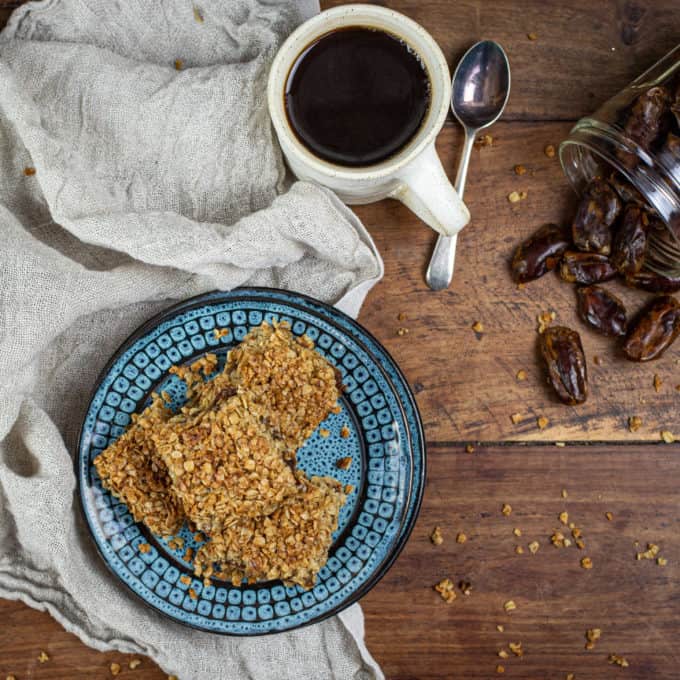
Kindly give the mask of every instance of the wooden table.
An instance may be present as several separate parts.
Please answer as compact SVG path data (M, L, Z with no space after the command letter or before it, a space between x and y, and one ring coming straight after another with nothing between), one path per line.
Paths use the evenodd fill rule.
M391 0L381 3L407 14L430 30L453 65L468 45L481 38L495 38L506 48L512 67L512 93L504 119L490 131L494 144L474 151L465 197L474 219L460 237L454 282L449 290L434 294L424 285L424 272L435 236L399 203L384 202L355 210L373 235L385 261L385 278L368 297L360 318L399 361L416 393L428 439L428 481L422 513L407 547L387 576L363 599L368 645L390 680L493 677L500 662L507 677L537 679L622 677L668 679L680 676L676 647L680 624L680 445L659 443L661 429L680 435L680 343L653 365L632 365L618 357L611 342L588 331L574 317L574 289L549 275L519 291L510 280L507 263L516 242L544 222L570 219L574 199L557 161L543 154L546 144L558 144L578 118L592 111L674 46L680 34L680 7L677 0L573 0L567 4L542 0ZM16 603L0 602L0 678L11 672L19 678L107 678L110 661L127 661L121 655L96 653L65 632L50 617ZM536 355L536 314L552 308L559 321L580 329L589 362L592 392L586 405L564 407L548 392ZM551 547L550 538L564 510L583 532L586 549ZM460 128L449 119L437 142L446 170L453 175L461 140ZM431 586L444 577L472 583L471 594L446 605ZM636 559L636 540L644 551L648 541L659 545L668 565ZM502 660L496 653L510 642L522 642L524 657ZM585 630L600 627L603 636L592 651L585 650ZM126 670L124 677L164 678L146 659L143 676ZM442 528L445 543L435 547L428 538L435 524ZM611 652L625 657L631 666L625 670L608 664ZM513 190L528 192L527 199L513 206L506 197ZM631 434L626 421L632 414L642 417L642 428ZM635 308L644 298L614 286ZM52 658L42 666L36 660L41 648ZM512 598L518 607L508 615L502 605ZM592 558L592 570L579 566L583 555ZM541 431L535 421L542 414L550 425ZM513 506L509 518L500 513L503 502ZM512 168L523 164L529 172L517 177ZM655 372L663 382L657 392L652 384ZM454 540L459 531L469 537L463 545ZM477 320L485 327L481 334L470 329ZM536 555L527 548L535 540L541 545ZM525 382L514 377L521 368L528 373ZM3 24L10 9L0 9Z

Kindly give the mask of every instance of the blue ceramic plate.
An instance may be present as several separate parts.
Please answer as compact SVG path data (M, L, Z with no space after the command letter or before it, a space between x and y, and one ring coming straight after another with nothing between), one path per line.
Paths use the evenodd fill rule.
M383 347L356 322L330 306L300 295L270 289L240 289L229 293L215 292L192 299L175 306L146 323L127 340L105 368L88 406L79 441L78 472L81 502L90 529L101 555L112 572L151 607L179 622L207 631L238 635L249 635L294 629L335 614L360 598L383 576L405 544L420 508L425 474L425 454L422 427L415 402L403 375ZM341 371L346 389L341 399L341 413L331 415L321 426L331 433L324 439L317 430L298 453L298 463L309 475L328 475L354 487L342 511L328 562L319 573L315 587L307 591L275 581L234 587L230 582L215 580L206 588L183 558L186 548L196 547L191 532L183 528L184 549L176 550L133 519L126 506L103 489L92 461L102 450L123 433L133 413L143 410L152 391L167 390L178 407L184 398L183 384L167 372L171 365L188 363L208 352L224 355L253 327L271 320L287 320L295 335L308 334L318 350ZM353 463L347 472L336 468L336 460L351 455ZM215 329L230 329L228 335L216 340ZM342 426L349 427L350 437L340 437ZM143 554L138 546L145 543L152 548ZM193 579L189 585L179 580L185 574ZM193 599L188 594L191 587L199 597Z

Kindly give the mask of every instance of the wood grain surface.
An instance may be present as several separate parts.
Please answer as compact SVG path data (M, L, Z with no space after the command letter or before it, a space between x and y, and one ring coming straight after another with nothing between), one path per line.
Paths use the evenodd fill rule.
M423 508L413 536L390 572L363 600L368 645L390 680L422 680L496 677L496 664L504 664L506 677L540 679L625 677L662 680L679 677L675 641L680 632L680 548L677 540L680 502L680 446L657 444L661 428L680 434L680 346L670 351L660 361L642 366L623 361L613 342L591 333L574 317L574 290L551 274L519 291L508 274L508 259L517 242L546 221L569 220L574 199L556 159L547 158L542 149L563 139L577 118L591 112L671 48L680 36L680 8L676 0L576 0L572 2L461 0L390 0L379 3L410 15L434 34L452 66L471 42L493 37L505 46L512 65L513 87L506 115L490 132L495 144L474 151L465 196L474 220L460 236L454 282L448 291L433 294L424 284L424 271L435 236L401 205L392 201L356 208L385 259L386 276L368 297L360 319L392 352L416 392L428 439L428 482ZM47 615L13 602L0 601L0 678L78 680L109 677L112 660L124 666L120 677L156 680L167 677L146 658L136 671L127 670L128 657L88 649ZM536 354L536 314L549 309L581 332L590 368L591 397L582 407L564 407L548 391ZM587 550L552 548L549 538L563 509L583 532ZM454 175L462 135L450 119L437 142L447 173ZM443 577L471 582L471 594L446 605L431 588ZM658 543L668 566L635 559L635 541ZM524 657L501 660L496 654L506 643L522 641ZM584 649L586 628L602 628L602 637L592 652ZM633 310L646 296L612 285ZM625 656L631 667L622 670L607 663L609 653ZM640 415L644 425L633 435L625 427L629 415ZM428 539L435 524L443 528L444 543L436 548ZM513 206L506 199L511 190L527 191L527 199ZM0 26L5 22L15 2L0 1ZM583 554L593 558L593 570L583 570L578 563ZM502 604L512 598L518 610L506 615ZM550 419L545 431L535 426L539 414ZM519 178L512 169L522 163L530 171ZM509 518L500 513L503 502L514 507ZM664 382L657 393L652 385L655 372ZM534 556L526 546L535 539L541 546ZM37 661L41 649L51 657L44 665ZM469 540L459 545L454 538L462 530ZM515 380L519 368L527 371L527 381ZM485 328L479 335L470 328L478 320ZM515 426L509 419L515 412L523 417ZM475 452L464 452L468 442L474 442Z

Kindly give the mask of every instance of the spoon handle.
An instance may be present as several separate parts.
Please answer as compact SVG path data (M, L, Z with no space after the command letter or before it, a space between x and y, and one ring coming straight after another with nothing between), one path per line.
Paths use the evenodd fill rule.
M450 237L439 235L426 274L426 281L431 290L441 290L449 287L452 280L457 240L457 235ZM460 198L462 199L466 181L468 168L475 137L474 133L465 129L465 140L454 186Z

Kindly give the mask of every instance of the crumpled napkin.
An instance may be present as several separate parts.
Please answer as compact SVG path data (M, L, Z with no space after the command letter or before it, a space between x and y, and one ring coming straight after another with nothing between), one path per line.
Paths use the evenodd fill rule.
M309 0L232 0L221 2L174 0L47 0L27 3L14 13L0 41L0 595L50 612L67 629L95 648L147 654L181 680L383 678L363 644L363 618L358 604L325 622L288 633L252 638L231 638L191 630L164 618L134 598L111 576L97 555L74 494L73 458L79 426L96 376L122 340L144 320L179 299L217 288L228 289L241 285L263 285L303 291L356 315L367 291L382 275L382 263L367 231L334 195L316 186L288 180L266 110L265 90L268 67L281 40L307 15L319 9Z

